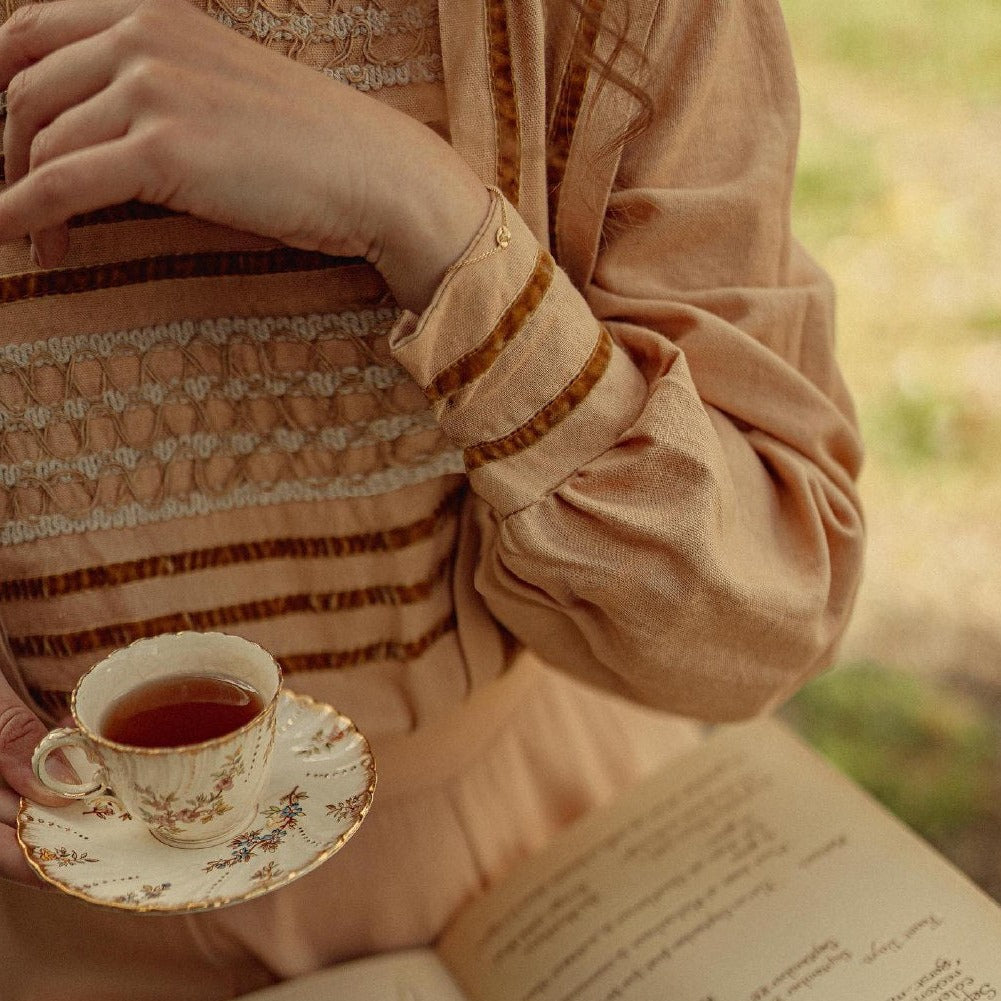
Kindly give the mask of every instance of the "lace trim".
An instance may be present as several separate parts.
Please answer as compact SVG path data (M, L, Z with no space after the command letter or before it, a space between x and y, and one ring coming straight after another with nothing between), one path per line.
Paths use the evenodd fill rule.
M57 407L34 404L16 405L7 412L0 411L0 433L41 431L70 422L82 421L100 414L123 415L149 405L156 407L220 399L235 402L286 398L325 398L356 393L369 393L403 384L410 378L400 366L372 366L362 369L351 367L329 373L299 372L280 378L259 374L221 379L208 375L183 379L169 379L160 383L145 384L124 390L108 389L96 400L79 397L65 399Z
M351 310L321 315L254 318L223 317L0 346L0 522L3 544L104 527L120 527L248 505L373 494L462 468L456 453L446 442L421 391L389 354L387 339L397 308Z
M443 81L439 21L437 3L411 3L391 11L375 0L362 3L357 0L315 0L311 3L273 0L253 0L249 3L208 0L206 10L223 24L267 46L278 48L292 58L301 59L339 80L360 90L377 90L383 87Z
M324 371L305 369L235 373L201 369L186 375L156 377L158 355L166 361L181 348L190 353L209 346L232 355L237 345L289 345L365 339L386 332L399 312L395 308L308 316L257 318L234 317L180 322L107 333L41 340L33 343L0 347L0 376L9 375L16 384L5 386L4 403L0 409L0 457L4 451L3 434L32 433L109 417L126 418L136 410L222 403L233 406L271 399L325 399L352 394L374 394L410 382L407 372L398 364L343 365ZM88 361L99 363L106 377L99 380L99 390L90 395L72 395L73 371ZM110 364L124 364L130 357L141 359L146 377L131 385L109 385ZM40 402L41 384L51 384L54 377L63 379L63 393L57 402ZM331 447L349 433L346 429L322 429L322 445ZM9 469L0 462L0 481L12 485ZM156 448L173 452L166 439ZM234 451L241 454L241 447L234 436ZM195 451L205 453L205 446L193 444Z
M263 343L276 341L305 342L339 339L369 338L388 331L401 312L395 306L375 309L347 310L335 313L263 317L245 317L235 316L178 321L124 330L42 339L31 343L0 345L0 372L49 365L62 367L83 359L110 359L121 353L145 353L164 346L188 348L200 342L219 347L239 341Z
M283 482L269 486L256 484L243 485L223 494L194 492L182 497L172 497L156 507L133 502L114 508L98 508L78 517L57 514L9 521L0 529L0 545L12 545L98 530L123 529L227 511L280 504L378 496L446 475L464 473L461 451L451 450L439 454L430 460L412 466L381 469L367 475L341 476L325 481L301 481Z
M374 91L391 86L404 86L414 83L433 83L443 80L441 57L428 56L406 61L396 66L389 66L377 64L353 64L337 68L324 68L323 73L341 82L349 85L361 91Z
M226 434L203 432L160 439L150 449L139 449L127 446L78 456L69 461L56 458L22 462L16 465L0 464L0 487L11 489L31 483L74 482L78 480L97 480L101 477L135 472L148 465L167 465L174 461L204 461L221 457L232 458L279 453L291 456L312 449L340 452L393 442L408 434L415 434L434 428L436 424L433 414L428 411L424 413L401 415L346 427L328 427L309 430L276 428L268 435L245 432Z
M375 0L253 0L248 3L229 0L193 0L219 22L249 38L300 60L357 89L371 91L385 87L444 81L440 41L439 11L436 2L411 3L390 11ZM0 24L20 6L31 0L0 0Z
M409 4L397 11L388 11L372 0L364 4L354 1L349 9L331 10L325 15L306 12L304 4L296 4L297 10L285 13L278 12L264 0L253 0L250 7L240 4L235 7L223 0L210 0L209 9L220 21L265 43L280 41L309 44L337 42L348 46L357 40L406 35L417 35L430 30L437 31L439 26L437 4ZM341 5L328 3L328 9Z

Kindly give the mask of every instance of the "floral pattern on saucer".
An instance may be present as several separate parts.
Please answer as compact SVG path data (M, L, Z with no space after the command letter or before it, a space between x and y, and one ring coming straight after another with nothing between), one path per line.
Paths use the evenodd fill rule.
M128 814L114 797L104 793L55 810L23 801L18 816L18 838L29 863L44 879L70 894L95 904L145 913L190 913L209 910L248 900L290 883L330 858L355 832L369 810L376 782L375 765L366 740L348 719L326 704L285 692L278 707L277 736L270 773L255 820L225 844L195 849L172 848L153 838L143 821Z

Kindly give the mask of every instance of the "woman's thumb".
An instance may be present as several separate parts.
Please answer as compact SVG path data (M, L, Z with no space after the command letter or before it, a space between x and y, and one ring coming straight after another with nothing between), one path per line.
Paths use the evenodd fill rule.
M38 718L14 693L4 679L0 678L0 776L7 785L26 798L45 805L63 805L67 800L48 791L34 776L31 764L32 755L35 748L48 731L45 726Z

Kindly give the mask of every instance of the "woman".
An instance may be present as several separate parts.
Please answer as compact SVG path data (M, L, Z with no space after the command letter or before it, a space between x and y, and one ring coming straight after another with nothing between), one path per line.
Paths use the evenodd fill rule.
M374 809L350 846L313 874L270 896L211 915L152 920L97 910L14 882L31 880L7 826L2 850L0 997L224 998L349 957L431 941L457 906L573 817L693 740L696 720L737 720L773 707L831 659L857 584L862 532L854 485L860 453L850 402L833 358L830 286L788 234L798 110L793 71L778 6L768 0L613 4L518 0L339 3L248 0L60 0L40 5L9 3L0 38L0 84L7 92L0 226L4 510L1 614L8 639L0 712L1 820L12 824L18 792L41 798L26 769L30 751L81 672L116 645L177 628L220 628L254 638L280 658L289 687L337 704L371 740L381 776Z

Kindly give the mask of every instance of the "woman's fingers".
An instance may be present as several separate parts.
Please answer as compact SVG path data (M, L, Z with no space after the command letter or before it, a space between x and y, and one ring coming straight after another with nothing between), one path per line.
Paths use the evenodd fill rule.
M20 803L20 796L12 790L4 785L0 783L0 826L4 825L14 827Z
M128 122L121 110L121 104L101 100L117 69L112 32L99 30L48 53L18 72L9 83L4 142L7 183L13 183L24 177L31 169L68 152L118 136L127 128ZM68 251L69 233L65 224L46 229L35 229L30 232L33 259L38 266L55 267ZM45 25L35 21L35 35L65 40L78 32L104 28L106 18L83 20L70 18L60 25L61 31L42 31ZM44 46L35 38L34 52L42 51Z
M168 190L167 176L161 166L161 157L137 155L135 147L148 143L155 146L156 140L140 136L128 136L77 151L53 160L35 170L5 192L0 209L0 243L13 240L24 234L60 226L74 216L135 199L164 205L167 200L163 193Z
M35 133L30 144L25 173L36 170L59 157L121 138L127 133L134 120L134 115L127 101L128 84L116 82L105 90L71 106Z
M121 137L128 129L130 120L118 93L124 88L114 86L72 106L34 134L31 141L26 173L62 156ZM63 224L51 228L33 230L30 234L35 264L44 267L55 267L67 253L69 242L68 226Z
M14 828L0 824L0 878L9 880L40 888L49 887L28 864L18 843Z
M62 261L69 249L69 232L66 224L30 234L32 259L36 266L44 268L54 268Z
M67 222L73 215L136 198L164 204L181 184L166 174L176 163L175 150L159 140L164 130L183 123L187 106L176 90L179 67L187 57L187 48L169 42L175 31L172 16L195 16L187 3L177 3L175 12L142 0L104 0L91 4L68 0L45 5L50 14L15 16L13 28L0 27L0 87L10 74L4 134L7 187L0 210L0 241L30 234L36 263L51 267L65 254L68 244ZM173 54L163 58L154 54L160 44ZM110 149L106 145L129 135L129 142Z
M67 247L64 224L74 215L137 199L300 247L349 256L363 256L398 232L398 206L415 177L428 174L398 151L423 141L425 129L408 116L234 32L186 0L57 0L41 5L55 20L38 15L12 32L0 27L0 80L22 72L21 95L8 113L9 187L0 194L0 242L33 235L39 264L53 266ZM434 190L439 198L457 175L463 184L469 170L444 143L419 159L443 180ZM401 254L400 276L413 272L411 256ZM13 54L19 37L32 58ZM78 64L70 49L87 57Z
M101 32L118 21L126 9L136 6L134 0L93 0L87 3L77 3L72 0L54 0L54 2L29 4L16 9L0 28L0 89L6 89L17 74L54 51Z
M103 90L110 81L113 69L107 50L109 45L100 39L88 38L48 56L17 74L10 83L7 94L7 119L4 130L4 147L7 182L16 182L29 171L35 137L62 115Z
M47 885L37 875L26 862L16 836L16 820L21 797L0 782L0 878L37 886Z
M21 795L45 805L65 805L66 800L49 792L34 776L30 760L34 749L46 732L46 727L18 697L4 678L0 674L0 878L12 880L35 886L43 886L43 882L26 862L15 834L16 817Z
M34 749L47 731L46 727L30 709L21 702L4 679L0 675L0 785L40 803L48 805L63 805L66 801L47 790L35 777L32 770L31 759Z
M0 878L38 887L47 886L26 861L16 835L17 814L22 796L37 803L56 806L66 805L67 800L50 792L34 777L31 761L33 751L46 732L46 727L18 697L0 673ZM65 761L56 761L57 771L61 774L69 767Z

